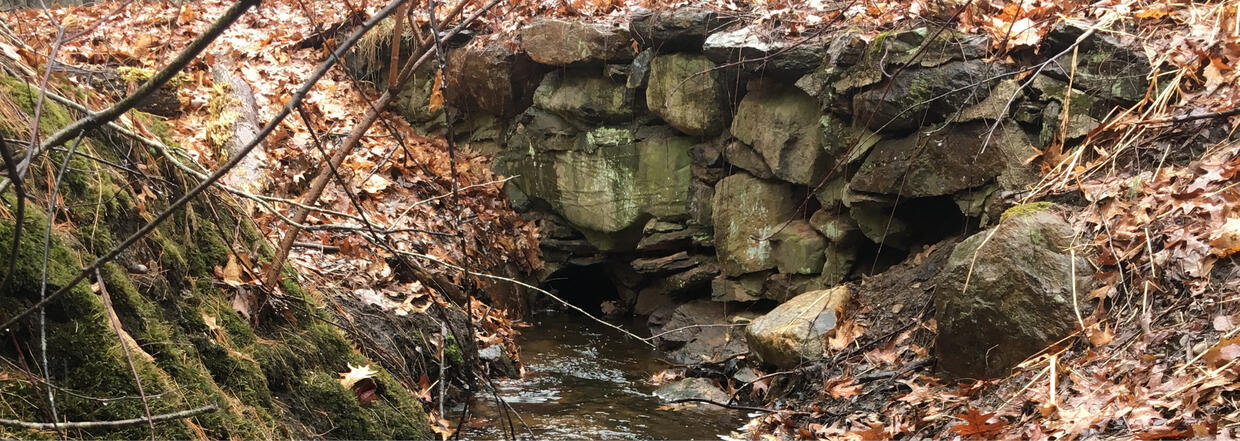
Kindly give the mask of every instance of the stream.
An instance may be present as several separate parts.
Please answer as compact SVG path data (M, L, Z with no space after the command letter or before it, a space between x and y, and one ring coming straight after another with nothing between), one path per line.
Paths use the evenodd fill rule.
M530 317L531 327L522 328L518 341L527 372L524 378L499 380L495 382L498 393L530 426L527 432L515 416L512 422L520 438L529 439L531 430L537 439L648 439L709 440L732 439L728 436L746 421L745 413L703 405L686 405L671 409L652 393L657 387L650 382L651 375L668 367L657 351L614 330L570 312L543 313ZM486 419L488 424L465 429L464 438L479 440L504 439L507 424L493 397L488 393L478 395L470 405L471 416Z

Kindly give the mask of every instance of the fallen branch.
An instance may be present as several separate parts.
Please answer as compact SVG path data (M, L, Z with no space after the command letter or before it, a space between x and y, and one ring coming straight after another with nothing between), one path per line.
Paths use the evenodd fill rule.
M5 276L0 283L0 292L7 292L7 288L14 272L19 254L19 246L25 218L25 200L26 196L22 182L16 171L15 159L9 151L4 139L0 136L0 156L14 184L15 194L15 220L14 229Z
M57 426L61 429L77 429L110 428L121 427L146 423L153 423L192 417L218 410L218 406L215 403L197 408L171 413L151 416L150 418L138 418L122 420L73 422L47 423L39 423L0 418L0 425L19 427L36 430L54 430Z
M1130 123L1136 125L1175 124L1203 119L1226 118L1240 114L1240 107L1236 107L1231 109L1219 111L1202 113L1193 113L1177 116L1164 118L1152 119Z
M319 251L326 254L332 254L340 252L340 247L336 246L305 242L294 242L292 246L299 248L304 248Z
M142 383L141 378L133 361L128 342L125 339L125 334L122 326L112 304L104 279L98 269L95 269L95 275L99 282L99 291L107 311L110 322L121 346L128 366L135 380L136 386L143 405L144 414L150 430L150 439L154 441L156 436L153 416Z
M795 415L808 415L810 412L788 411L783 411L761 407L747 406L730 404L702 398L685 398L668 402L673 404L680 403L685 403L692 402L709 404L729 409L751 411L769 413L777 413L784 412Z

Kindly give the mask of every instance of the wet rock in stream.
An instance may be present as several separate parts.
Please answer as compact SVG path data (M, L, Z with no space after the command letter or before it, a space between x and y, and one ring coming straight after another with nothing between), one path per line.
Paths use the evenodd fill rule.
M722 403L727 402L730 398L729 394L718 388L710 379L704 378L687 378L672 382L661 387L654 392L655 395L666 401L672 402L689 399L702 399Z

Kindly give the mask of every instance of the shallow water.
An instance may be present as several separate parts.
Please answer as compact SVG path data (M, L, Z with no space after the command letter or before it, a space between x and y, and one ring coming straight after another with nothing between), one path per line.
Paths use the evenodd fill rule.
M710 406L694 405L670 410L652 393L657 387L649 382L651 374L667 368L656 351L609 328L569 312L537 315L530 320L533 326L521 329L522 335L518 340L527 372L523 379L495 381L498 392L529 426L529 432L524 429L520 420L512 418L519 437L529 439L531 430L538 439L624 439L717 440L731 433L746 421L743 413ZM506 423L494 399L488 393L479 395L470 406L471 416L485 418L491 424L480 428L467 428L463 434L466 439L504 439Z

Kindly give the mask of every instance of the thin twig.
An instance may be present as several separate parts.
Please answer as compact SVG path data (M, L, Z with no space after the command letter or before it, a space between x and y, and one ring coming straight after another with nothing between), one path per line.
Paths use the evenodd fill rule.
M1225 110L1201 113L1193 113L1171 117L1143 120L1131 123L1130 124L1150 125L1159 124L1175 124L1193 121L1203 119L1226 118L1240 114L1240 107L1236 107Z
M95 275L99 285L100 294L109 317L109 320L116 334L125 356L128 365L134 377L138 393L142 402L145 416L149 424L150 432L150 440L155 441L155 428L153 419L146 394L145 394L141 378L133 361L130 349L123 336L123 330L118 317L114 309L104 280L99 270L96 268Z
M7 292L8 285L15 270L19 252L20 241L23 230L25 215L25 193L22 179L16 174L16 163L3 137L0 137L0 158L2 158L14 185L15 199L15 223L11 246L9 252L9 261L3 281L0 281L0 292Z
M55 205L60 184L69 167L70 162L76 150L80 145L83 138L79 135L66 154L55 178L48 198L47 219L47 225L43 242L40 283L40 300L47 300L48 268L50 258L51 236L56 216ZM51 382L47 350L46 321L46 309L39 309L39 343L43 374L47 384L46 395L53 418L54 423L58 421L54 395L50 386ZM22 174L18 173L17 178L21 178Z
M40 126L38 122L41 118L48 82L53 69L54 61L64 40L64 29L45 8L44 12L48 14L49 19L58 32L48 56L48 63L40 80L39 87L40 92L37 96L30 125L30 139L25 156L17 168L19 172L16 176L20 177L24 176L25 169L21 164L29 164L37 150Z
M218 410L218 405L210 404L202 407L171 413L152 416L148 418L138 418L121 420L103 421L65 422L57 423L61 429L77 429L110 428L121 427L145 423L149 421L153 423L192 417ZM0 425L13 426L36 430L52 430L55 426L51 423L39 423L0 418Z

